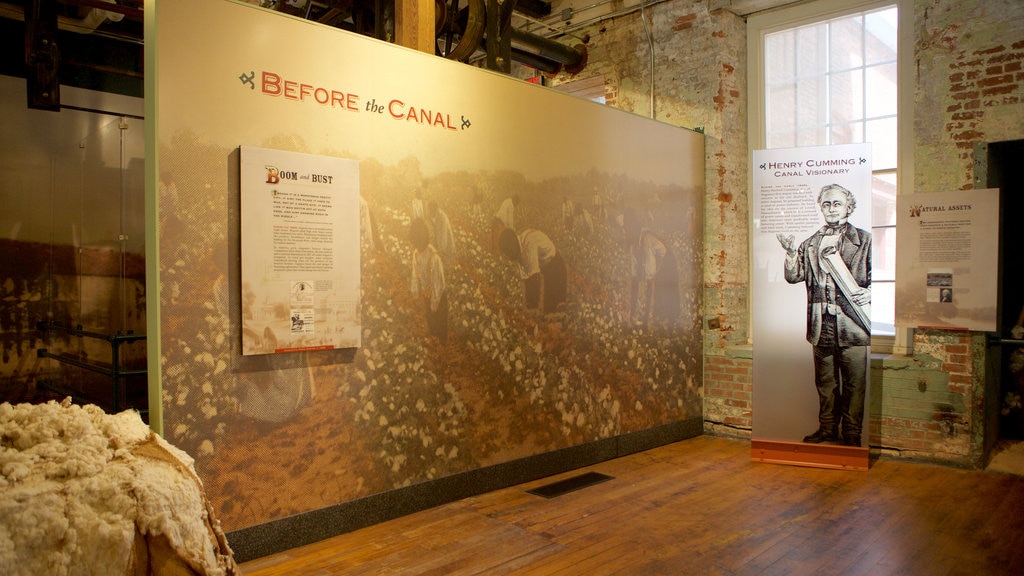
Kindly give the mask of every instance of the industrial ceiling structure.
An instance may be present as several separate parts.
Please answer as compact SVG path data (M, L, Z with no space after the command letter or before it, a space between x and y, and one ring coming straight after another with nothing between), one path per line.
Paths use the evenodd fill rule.
M0 0L0 74L24 77L28 82L29 108L60 109L59 88L60 84L142 97L145 0ZM508 73L513 61L548 74L581 72L587 64L587 37L583 29L602 20L648 9L664 0L434 0L435 53L439 56ZM260 7L394 43L396 0L244 0ZM729 10L742 16L753 12L791 3L795 0L707 0L709 10Z
M0 0L0 74L26 78L28 85L28 106L32 108L56 110L60 105L59 85L65 85L142 97L143 63L143 0L4 0Z

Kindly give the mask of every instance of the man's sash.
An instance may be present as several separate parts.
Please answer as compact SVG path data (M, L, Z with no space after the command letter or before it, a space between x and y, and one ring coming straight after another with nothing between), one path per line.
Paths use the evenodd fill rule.
M869 335L871 332L871 325L869 305L863 307L855 303L852 296L860 287L838 252L830 250L827 256L823 251L820 260L821 264L834 280L836 285L850 303L855 313L854 319Z

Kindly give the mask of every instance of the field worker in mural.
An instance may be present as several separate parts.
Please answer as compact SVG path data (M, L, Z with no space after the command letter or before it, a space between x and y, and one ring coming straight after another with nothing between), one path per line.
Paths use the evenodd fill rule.
M630 316L638 324L648 326L652 324L663 325L670 323L680 316L679 274L678 265L674 254L666 241L648 229L642 226L640 217L635 210L626 210L623 214L623 225L630 261Z
M607 215L605 211L604 199L596 186L592 198L592 206L594 217L600 220L605 219Z
M413 220L418 219L425 219L426 216L424 203L421 189L417 189L412 203L411 217Z
M443 261L450 264L454 258L455 248L455 240L450 221L446 213L438 207L436 201L430 201L427 210L427 216L431 226L433 234L433 244Z
M443 263L437 251L430 242L428 224L422 219L414 219L410 225L409 238L413 247L411 291L423 300L425 308L427 325L429 333L438 339L441 344L446 344L448 328L448 303Z
M572 229L575 234L587 236L593 234L595 230L593 219L591 215L581 204L577 204L574 208L572 224Z
M364 253L376 250L378 243L373 217L368 204L364 197L360 194L359 198L360 222L360 246Z
M483 196L479 189L473 186L473 190L471 202L471 216L475 223L483 214Z
M496 250L502 233L506 229L514 231L515 209L519 202L519 198L517 194L507 198L502 202L494 216L492 223L492 245Z
M824 186L818 196L818 204L826 224L795 248L793 235L776 234L786 253L784 266L785 278L790 283L805 282L807 297L806 339L812 344L816 386L819 400L819 428L803 439L807 444L841 440L844 445L860 446L863 421L870 334L871 234L848 223L848 218L855 208L856 200L852 192L837 184Z
M563 225L567 231L572 229L574 214L574 204L567 196L563 196L561 211L562 213Z
M159 178L158 191L161 201L161 208L160 215L161 219L167 220L172 219L177 220L179 201L178 189L174 180L172 173L168 171L162 171Z
M500 253L519 265L521 276L524 280L526 305L528 309L542 309L545 314L557 312L559 306L565 302L567 293L567 268L564 260L546 234L536 229L525 229L517 234L512 229L506 228L501 234L498 244Z

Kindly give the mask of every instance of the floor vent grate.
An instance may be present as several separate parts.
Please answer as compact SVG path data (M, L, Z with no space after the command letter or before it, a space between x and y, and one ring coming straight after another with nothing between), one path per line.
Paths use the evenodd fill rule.
M526 492L546 498L552 498L613 479L613 477L595 472L586 472L586 473L532 489Z

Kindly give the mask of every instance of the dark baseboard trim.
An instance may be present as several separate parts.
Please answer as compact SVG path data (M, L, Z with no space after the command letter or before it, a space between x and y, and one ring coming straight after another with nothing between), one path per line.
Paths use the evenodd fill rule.
M381 493L230 532L227 537L236 561L240 563L312 543L409 514L466 498L580 468L701 435L703 431L703 419L696 418L663 425L640 431L468 471L402 488Z

